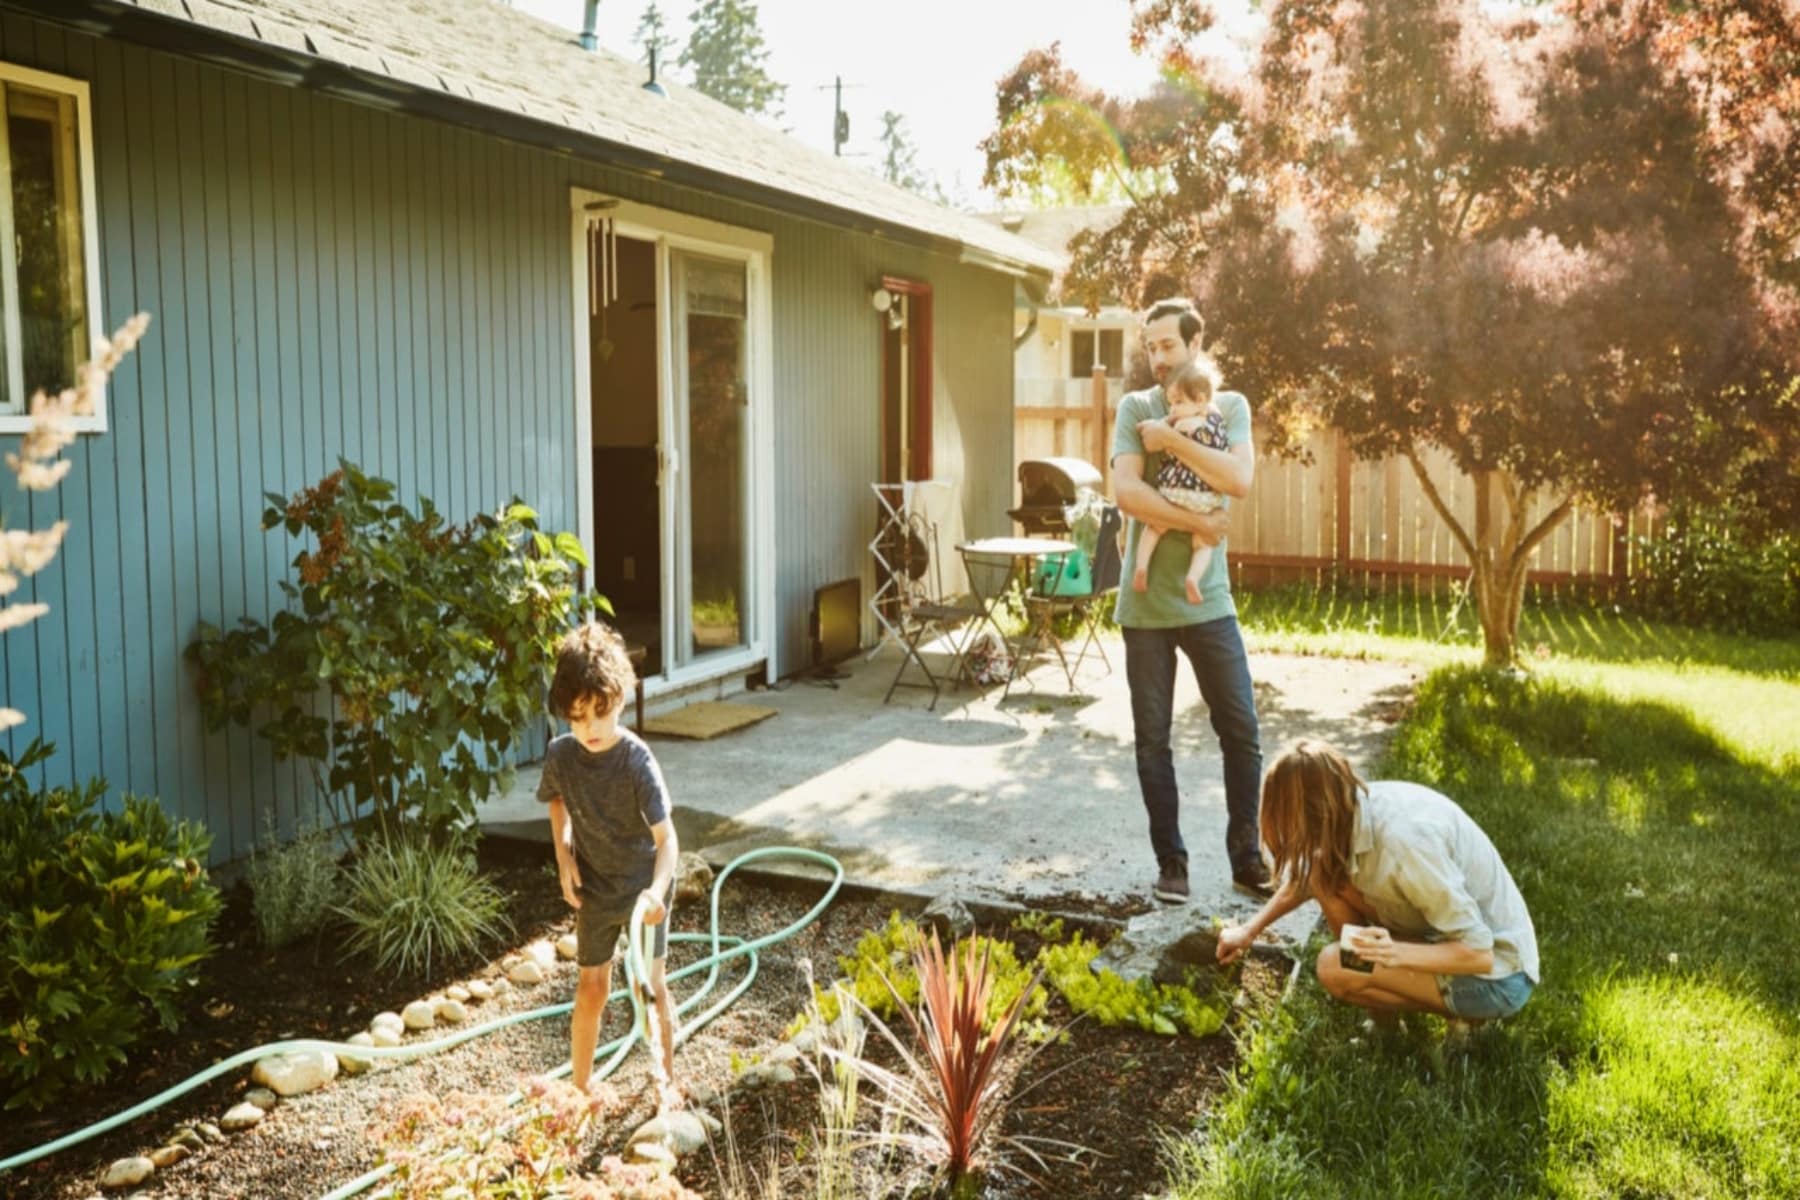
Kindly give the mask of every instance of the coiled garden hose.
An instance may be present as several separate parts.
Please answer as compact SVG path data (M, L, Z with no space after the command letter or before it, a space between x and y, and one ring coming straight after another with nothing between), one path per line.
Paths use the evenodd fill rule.
M669 934L669 942L709 942L710 954L667 975L669 983L706 971L703 985L673 1009L677 1026L671 1041L676 1047L735 1002L754 982L758 968L758 950L790 938L815 922L839 891L845 879L843 865L829 854L797 847L766 847L738 855L719 872L711 889L708 933ZM240 1052L115 1115L58 1138L0 1160L0 1175L124 1125L227 1073L272 1054L322 1050L361 1060L406 1060L440 1053L482 1036L527 1022L561 1016L573 1010L570 1001L500 1018L430 1041L395 1047L372 1047L315 1039L296 1039L267 1044ZM720 933L719 898L726 880L739 868L771 858L786 858L828 867L834 875L824 894L806 913L784 928L752 940ZM652 1050L650 1013L643 999L649 980L648 937L641 903L629 921L625 987L608 995L608 1003L623 993L632 1005L632 1027L628 1033L596 1049L595 1058L609 1055L591 1076L602 1080L617 1070L634 1045L642 1042ZM742 956L750 958L746 975L723 997L684 1024L681 1017L711 994L723 963ZM326 1194L321 1200L348 1200L386 1177L394 1168L385 1166L373 1170ZM570 1073L573 1064L565 1063L546 1074L554 1079ZM516 1104L523 1093L515 1091L507 1101Z

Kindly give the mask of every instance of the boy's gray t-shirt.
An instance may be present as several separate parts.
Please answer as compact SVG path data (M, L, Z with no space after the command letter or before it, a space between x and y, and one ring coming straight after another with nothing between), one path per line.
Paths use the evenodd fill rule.
M560 798L567 809L580 868L582 899L628 917L637 897L653 880L656 847L650 827L668 818L670 810L667 790L654 756L642 740L629 730L621 730L618 742L605 751L589 752L574 736L566 734L553 739L545 755L536 797L544 803Z

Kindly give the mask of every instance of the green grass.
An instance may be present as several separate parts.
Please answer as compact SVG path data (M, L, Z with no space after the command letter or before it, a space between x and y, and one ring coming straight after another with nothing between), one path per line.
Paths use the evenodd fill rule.
M1323 653L1353 628L1353 652L1438 662L1376 774L1424 781L1460 801L1495 839L1531 905L1542 949L1544 985L1517 1019L1478 1032L1465 1049L1446 1048L1438 1020L1412 1017L1398 1034L1365 1033L1359 1013L1327 1001L1309 974L1283 1013L1250 1040L1239 1079L1205 1125L1173 1148L1170 1194L1183 1200L1222 1197L1556 1196L1561 1197L1774 1197L1800 1194L1800 908L1792 897L1800 831L1800 646L1721 636L1566 608L1532 614L1526 635L1559 638L1528 680L1489 674L1458 662L1468 644L1416 654L1418 644L1438 645L1433 618L1447 611L1403 599L1318 603L1276 592L1247 598L1245 620L1259 643Z

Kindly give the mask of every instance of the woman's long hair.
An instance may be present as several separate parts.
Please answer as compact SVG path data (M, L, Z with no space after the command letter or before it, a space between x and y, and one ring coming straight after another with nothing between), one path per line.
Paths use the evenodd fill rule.
M1314 885L1324 892L1337 892L1348 880L1356 810L1365 785L1343 754L1325 742L1307 739L1294 743L1276 759L1263 780L1259 831L1272 856L1276 876Z

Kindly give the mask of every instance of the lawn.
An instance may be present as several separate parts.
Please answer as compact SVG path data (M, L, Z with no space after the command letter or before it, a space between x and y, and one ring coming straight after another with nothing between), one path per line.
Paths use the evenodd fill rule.
M1525 681L1479 671L1470 620L1444 600L1320 595L1278 591L1241 600L1253 643L1263 648L1405 657L1435 666L1376 774L1425 781L1459 800L1495 839L1532 907L1542 949L1544 984L1518 1019L1477 1033L1465 1048L1445 1046L1441 1021L1412 1017L1395 1033L1365 1030L1359 1014L1326 1002L1314 981L1299 987L1285 1014L1255 1037L1233 1091L1203 1128L1173 1149L1172 1197L1395 1196L1742 1197L1795 1195L1800 1175L1800 993L1800 912L1791 897L1793 864L1800 855L1800 644L1709 634L1566 605L1528 614L1524 642L1547 647Z

